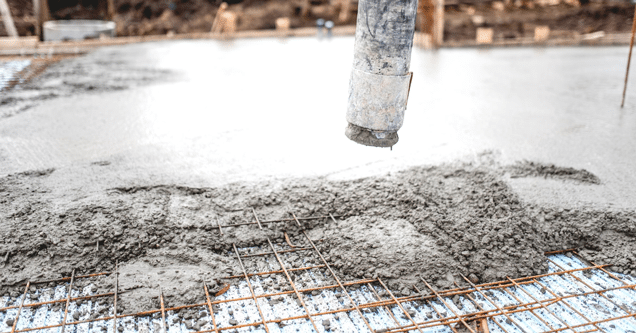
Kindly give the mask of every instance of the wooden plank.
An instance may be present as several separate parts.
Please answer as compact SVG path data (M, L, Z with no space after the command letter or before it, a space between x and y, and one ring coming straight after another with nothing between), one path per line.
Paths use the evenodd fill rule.
M108 20L113 20L115 15L115 5L114 0L107 0L107 10Z
M433 42L436 47L442 46L444 40L443 35L444 37L444 20L445 0L436 0L434 17L433 22L434 27L433 28Z
M18 33L11 15L10 9L6 0L0 0L0 12L2 15L3 22L6 30L7 30L9 36L12 37L18 37Z

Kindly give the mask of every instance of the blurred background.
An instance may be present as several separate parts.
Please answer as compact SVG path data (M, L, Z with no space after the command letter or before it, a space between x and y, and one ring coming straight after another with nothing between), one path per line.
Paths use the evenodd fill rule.
M433 7L443 7L443 37L444 42L476 40L479 28L492 28L492 40L535 37L536 27L548 27L550 38L571 38L592 33L612 34L630 31L635 6L627 1L561 0L511 0L495 1L473 0L446 0L443 4L429 0L421 0L417 29L424 32L432 27L432 19L426 19L427 11L434 12ZM116 24L116 36L140 36L210 32L222 4L222 0L55 0L41 3L41 7L48 7L44 11L45 20L96 19L112 19ZM332 21L335 26L350 26L356 23L357 0L227 0L227 11L233 17L231 30L242 31L272 29L281 28L315 27L317 19ZM34 0L7 0L11 11L17 32L21 36L32 36L38 33ZM0 25L0 37L9 35L4 25Z

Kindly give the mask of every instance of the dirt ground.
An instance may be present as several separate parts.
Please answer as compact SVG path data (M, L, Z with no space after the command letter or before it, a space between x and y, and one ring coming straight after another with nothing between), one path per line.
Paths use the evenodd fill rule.
M262 231L252 225L226 229L222 237L213 221L217 215L223 224L253 221L252 207L262 220L289 218L292 211L299 216L340 215L337 223L321 220L303 225L338 275L347 280L381 277L400 295L409 295L421 276L443 290L463 281L460 274L481 282L545 273L547 269L544 251L577 248L589 259L599 263L614 264L616 271L635 274L636 270L633 254L636 235L636 213L632 211L606 211L539 206L521 201L506 182L511 177L549 177L586 186L595 186L600 180L586 171L528 162L502 167L490 153L484 153L477 161L418 167L394 174L351 181L328 181L320 178L234 184L218 188L192 188L162 185L150 187L114 188L81 196L71 193L53 196L46 180L56 170L50 169L10 175L0 179L0 257L3 267L0 273L1 294L16 293L18 284L28 279L37 280L70 275L73 269L78 274L109 271L119 262L121 289L130 291L122 305L122 312L138 311L156 307L157 298L149 297L162 285L169 306L195 302L200 293L188 292L199 288L202 281L217 281L229 275L242 273L231 253L232 246L245 247L266 245L268 236L274 242L284 242L284 231L290 235L292 243L304 244L299 228L292 223L271 224ZM112 287L112 281L104 277L103 291Z
M474 5L446 5L445 41L475 40L477 27L494 27L496 38L532 37L537 24L551 27L553 37L566 37L600 31L607 33L630 32L635 7L627 2L591 2L587 1L562 3L558 5L541 5L532 1L511 1L485 3ZM209 32L221 0L185 0L175 1L115 0L116 8L117 36L166 34L171 31L176 33ZM348 18L344 21L338 20L341 9L340 1L313 0L306 16L301 16L303 2L299 0L271 0L265 1L243 0L230 0L229 10L239 14L237 30L275 29L275 19L289 16L292 28L314 26L317 19L333 20L338 26L355 24L357 7L352 5ZM105 1L89 0L65 0L61 1L50 1L51 19L101 19L106 16ZM34 22L32 0L8 0L20 35L34 35ZM0 24L0 35L7 35L4 27Z

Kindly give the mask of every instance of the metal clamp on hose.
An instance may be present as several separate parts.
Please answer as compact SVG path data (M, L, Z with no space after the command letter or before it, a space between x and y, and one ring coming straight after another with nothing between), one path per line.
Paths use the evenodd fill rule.
M412 76L412 72L402 76L372 74L355 69L352 69L349 91L349 104L347 110L347 121L352 124L372 130L385 132L396 131L401 128L404 118L404 112L406 108Z
M385 147L390 147L398 141L397 132L402 126L412 80L412 72L400 76L392 75L384 75L368 73L354 68L351 74L349 90L349 97L346 118L350 125L345 133L349 138L361 144Z
M412 51L418 0L358 0L358 11L354 50L354 56L349 89L349 98L346 115L349 124L345 133L349 139L362 145L381 147L391 147L398 142L398 131L403 124L412 75L409 69Z

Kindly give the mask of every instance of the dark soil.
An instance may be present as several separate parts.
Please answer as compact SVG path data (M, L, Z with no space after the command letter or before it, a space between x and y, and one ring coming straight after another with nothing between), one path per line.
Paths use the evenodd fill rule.
M292 210L298 217L331 214L342 216L336 223L322 220L302 224L342 280L381 277L399 295L410 294L421 277L439 288L449 288L456 282L462 284L461 274L475 278L482 282L545 273L547 269L544 251L578 247L588 259L601 263L612 263L619 272L636 273L636 264L633 257L636 232L636 214L632 211L607 211L539 206L521 201L505 182L506 169L480 162L414 168L394 174L351 181L327 181L323 179L301 179L251 184L238 184L217 188L190 188L175 186L117 188L84 196L53 196L44 181L53 170L11 175L0 179L0 259L7 258L0 273L0 285L13 286L28 279L37 280L79 274L114 270L116 260L120 266L120 287L128 292L122 305L128 312L156 307L159 286L163 288L170 306L194 302L201 292L190 292L202 284L242 273L232 255L232 247L267 246L267 236L274 242L284 243L284 231L290 235L292 243L303 244L303 237L295 223L272 223L262 230L253 225L225 229L222 237L214 221L217 215L223 224L253 221L252 207L262 220L289 218ZM104 291L113 283L110 276L104 279Z
M581 6L562 4L554 6L540 6L531 1L503 1L506 5L503 11L494 10L490 2L473 5L458 5L446 6L445 41L475 40L477 26L494 27L496 38L532 37L536 25L548 25L553 31L552 36L562 37L599 31L607 33L630 32L635 7L627 2L597 2L581 1ZM175 0L171 1L125 0L115 0L117 29L118 36L167 34L170 30L176 33L209 32L221 0ZM302 0L269 0L265 1L245 0L226 0L230 4L229 10L239 14L237 30L275 29L275 19L289 16L292 28L314 26L317 18L334 21L338 25L351 25L356 23L357 6L352 6L349 18L345 21L339 21L340 6L337 1L312 0L307 16L301 16ZM63 0L49 2L52 19L104 19L106 15L105 1L91 0ZM32 0L8 0L20 35L31 35L35 33ZM0 35L7 35L4 27L0 24ZM483 22L475 21L475 16L481 16Z
M477 27L489 27L494 29L494 39L507 39L524 37L533 38L535 26L547 26L551 29L550 37L571 38L578 35L601 31L608 33L630 33L634 14L634 6L625 2L587 3L578 7L563 4L559 5L542 7L537 5L528 6L529 2L524 2L523 6L519 7L512 5L506 6L504 11L494 10L489 3L472 6L463 5L447 7L446 16L444 39L450 41L475 40ZM475 19L480 18L482 22Z

